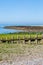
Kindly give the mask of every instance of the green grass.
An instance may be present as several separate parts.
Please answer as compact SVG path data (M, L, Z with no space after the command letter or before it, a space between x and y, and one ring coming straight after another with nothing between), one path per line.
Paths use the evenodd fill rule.
M26 33L13 33L11 34L0 34L0 39L16 39L20 38L21 39L26 38L30 38L31 35L31 38L36 38L37 36L37 34L33 33L35 34L31 33L32 34ZM42 35L43 34L38 34L39 39Z

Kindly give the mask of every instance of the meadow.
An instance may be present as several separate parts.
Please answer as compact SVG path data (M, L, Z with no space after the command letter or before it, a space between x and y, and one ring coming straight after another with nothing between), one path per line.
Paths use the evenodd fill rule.
M31 49L33 49L38 45L31 44L27 44L23 43L25 44L21 43L20 44L18 43L14 44L16 43L7 43L9 42L4 43L0 42L0 61L5 60L11 59L15 57L15 55L19 55L23 54L21 55L27 54L31 54ZM0 34L0 41L2 39L3 40L7 40L5 39L9 40L12 39L16 39L20 38L21 39L26 38L30 38L30 35L32 39L33 38L37 37L37 34L35 33L30 33L32 34L28 33L10 33L8 34ZM41 33L38 33L38 36L39 38L43 36L42 35Z
M29 54L30 55L32 50L30 49L34 49L37 45L33 45L29 44L31 45L27 44L12 44L4 43L0 43L0 61L6 60L10 60L15 59L15 56L24 55L28 55Z

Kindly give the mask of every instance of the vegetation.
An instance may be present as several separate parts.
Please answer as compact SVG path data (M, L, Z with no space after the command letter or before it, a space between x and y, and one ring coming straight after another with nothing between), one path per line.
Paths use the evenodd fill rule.
M34 48L34 45L30 45L26 44L27 45L23 44L12 44L4 43L0 43L0 61L8 59L6 60L11 59L12 59L13 54L14 56L17 55L26 54L31 51L29 51L30 48ZM12 56L11 57L11 55L12 55Z
M4 60L11 59L12 59L12 56L11 55L15 54L13 55L26 54L28 53L31 54L31 53L30 49L33 48L33 50L36 45L26 44L21 44L23 43L17 44L16 42L16 44L5 42L7 43L1 43L0 41L0 60L1 62L4 58ZM18 38L23 39L25 37L26 38L30 38L30 36L33 38L35 38L37 35L36 33L30 33L32 34L28 33L24 32L26 33L14 33L4 34L0 34L0 39L5 39L3 40L7 39L8 39L8 40L13 38L16 39ZM38 33L38 37L41 37L42 36L41 32L40 34Z
M0 34L0 39L4 39L4 40L8 39L6 40L10 39L8 40L12 39L16 39L21 38L19 39L27 38L31 38L29 37L34 38L36 38L37 37L37 33L32 33L24 32L26 33L22 32L20 33L14 33L4 34ZM38 37L40 37L43 35L40 33L38 33Z

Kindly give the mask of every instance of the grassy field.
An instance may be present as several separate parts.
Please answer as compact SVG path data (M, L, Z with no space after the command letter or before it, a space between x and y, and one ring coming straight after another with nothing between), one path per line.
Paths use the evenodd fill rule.
M30 48L34 48L35 46L34 45L22 44L12 44L4 43L0 43L0 61L4 60L2 59L6 60L7 58L7 60L11 58L10 55L15 55L13 56L21 54L26 54L30 52Z
M42 54L41 57L43 54L43 45L35 45L31 44L33 45L29 44L31 45L27 44L12 44L4 43L0 43L0 61L7 60L12 60L16 58L14 57L22 56L23 58L23 55L26 56L24 55L29 56L35 56L35 54L37 58L37 54L39 57L41 53Z
M30 44L24 44L20 43L20 44L15 43L17 44L9 43L1 43L0 41L0 61L5 60L12 59L12 56L14 59L15 55L24 54L31 54L31 49L33 49L37 46L33 44L32 45ZM6 39L6 36L8 40L13 38L16 39L19 37L21 39L23 39L25 36L25 38L29 38L31 34L32 39L33 37L34 39L37 35L37 34L33 34L25 33L26 34L22 33L15 33L11 34L0 34L0 39ZM38 33L38 37L41 37L42 35L43 34L39 34Z

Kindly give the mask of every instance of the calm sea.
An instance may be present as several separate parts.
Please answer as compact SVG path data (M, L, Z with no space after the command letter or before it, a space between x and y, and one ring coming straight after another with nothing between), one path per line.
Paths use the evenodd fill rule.
M10 25L11 26L11 24L0 24L0 34L2 34L2 33L14 33L14 32L22 32L21 30L16 30L14 29L13 31L12 29L5 29L3 28L4 26L9 26ZM34 26L34 25L31 25L31 26ZM12 25L13 27L14 25ZM24 24L23 26L25 26ZM30 25L29 25L30 26ZM36 26L36 25L35 25ZM41 26L42 26L42 25Z
M15 30L11 29L6 29L2 28L4 27L4 25L0 25L0 34L5 33L10 33L21 32L21 30L17 30L13 29Z

